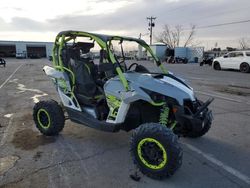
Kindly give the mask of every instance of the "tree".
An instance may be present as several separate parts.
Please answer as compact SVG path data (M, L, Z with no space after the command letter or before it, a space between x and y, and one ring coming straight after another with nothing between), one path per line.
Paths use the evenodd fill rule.
M160 35L156 37L157 41L165 44L171 48L179 47L181 42L183 43L183 47L188 47L186 46L192 45L194 39L195 31L195 25L191 25L191 27L189 31L187 36L185 38L185 34L184 30L181 25L177 25L174 27L173 28L166 24L164 27L163 31L160 34Z
M250 41L246 38L242 37L244 38L239 39L239 41L240 49L241 49L245 50L250 48Z

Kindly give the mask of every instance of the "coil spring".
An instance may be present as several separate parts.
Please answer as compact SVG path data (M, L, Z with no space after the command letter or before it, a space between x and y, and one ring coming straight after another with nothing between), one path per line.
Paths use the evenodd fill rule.
M169 109L165 103L162 107L159 120L159 123L166 126L168 124L169 110Z

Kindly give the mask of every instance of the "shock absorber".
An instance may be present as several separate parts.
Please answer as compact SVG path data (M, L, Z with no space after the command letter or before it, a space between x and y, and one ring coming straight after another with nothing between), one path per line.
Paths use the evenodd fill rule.
M169 109L167 105L166 106L166 102L162 107L160 113L159 123L163 125L167 126L168 122L169 113Z

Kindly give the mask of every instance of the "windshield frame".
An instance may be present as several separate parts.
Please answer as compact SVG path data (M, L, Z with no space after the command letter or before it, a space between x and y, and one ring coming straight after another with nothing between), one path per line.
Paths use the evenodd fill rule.
M159 59L154 53L148 44L143 40L130 37L114 36L112 37L110 37L108 41L107 39L107 45L109 48L111 43L112 45L112 41L120 41L122 43L123 41L134 42L135 42L139 45L146 49L147 53L148 51L149 53L153 59L154 60L154 64L157 64L155 65L161 68L159 69L161 69L163 73L168 74L168 70L164 67Z

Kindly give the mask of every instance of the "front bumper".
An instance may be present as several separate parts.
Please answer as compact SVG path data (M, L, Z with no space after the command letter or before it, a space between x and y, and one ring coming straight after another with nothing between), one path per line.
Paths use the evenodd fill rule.
M185 107L180 107L177 111L175 115L177 121L181 126L181 132L183 133L191 131L198 132L202 130L204 126L205 126L212 123L213 117L212 112L208 107L213 100L213 99L214 98L210 99L198 107L197 106L197 110L194 112L193 112Z

